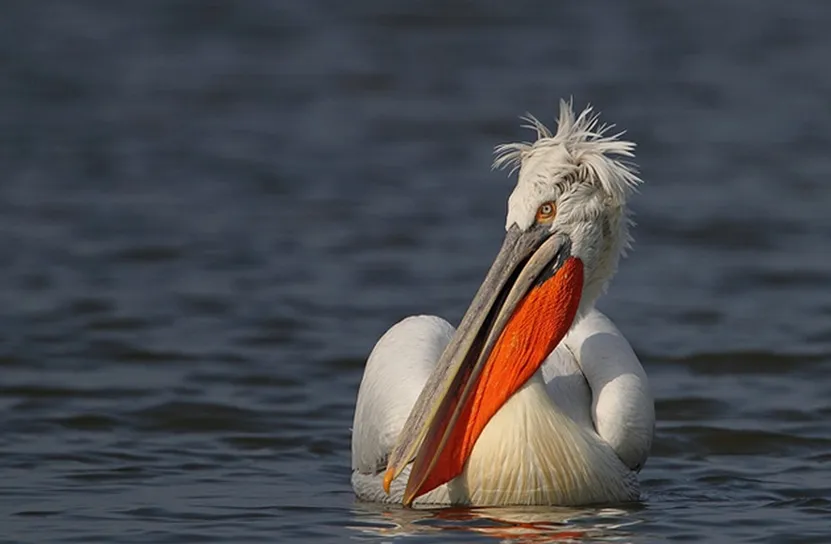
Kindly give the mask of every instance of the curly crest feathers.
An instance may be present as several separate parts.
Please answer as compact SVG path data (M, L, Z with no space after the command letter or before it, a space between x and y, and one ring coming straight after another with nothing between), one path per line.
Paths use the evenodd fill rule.
M621 158L629 159L634 157L635 143L620 139L624 132L609 134L614 125L599 124L599 115L588 105L576 118L571 101L561 100L557 130L554 134L541 122L528 113L520 119L527 123L522 126L536 131L537 141L501 144L495 147L494 169L509 168L511 174L517 170L521 171L523 163L530 157L555 150L564 150L568 161L556 167L559 172L576 172L580 178L595 182L614 200L622 205L641 182L634 164L621 162Z

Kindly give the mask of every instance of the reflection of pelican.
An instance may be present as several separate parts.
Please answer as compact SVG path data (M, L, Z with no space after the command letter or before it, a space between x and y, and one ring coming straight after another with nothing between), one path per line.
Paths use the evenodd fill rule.
M558 131L553 135L534 118L528 118L539 137L533 144L510 144L498 147L495 165L519 168L518 184L509 199L505 242L457 330L439 317L410 317L392 327L378 342L368 360L358 396L352 439L353 488L359 498L375 501L432 504L506 505L537 504L575 505L630 500L638 498L637 471L643 466L652 444L654 409L645 374L630 345L609 319L593 308L596 300L610 279L629 240L626 199L640 179L615 157L631 157L634 144L606 134L589 108L575 119L570 104L561 103Z
M641 523L642 519L636 512L613 508L587 509L540 507L490 507L470 509L403 509L392 506L358 503L353 510L354 525L349 528L365 534L389 538L400 536L413 536L443 533L471 533L496 539L503 542L570 542L587 539L618 540L631 535L631 528Z

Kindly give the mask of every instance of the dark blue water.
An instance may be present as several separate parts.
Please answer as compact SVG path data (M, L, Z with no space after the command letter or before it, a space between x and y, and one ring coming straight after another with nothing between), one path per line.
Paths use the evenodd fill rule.
M540 542L571 540L750 542L825 542L831 539L831 213L831 5L820 1L593 2L149 1L18 0L0 5L0 409L0 540L11 542L273 542L277 541ZM528 111L551 123L559 98L573 96L578 107L591 102L639 144L638 159L647 182L633 204L637 213L636 246L600 305L630 338L651 377L659 420L653 455L642 473L643 503L616 509L507 509L411 511L360 504L351 496L349 447L352 411L365 357L387 327L409 313L434 313L458 321L499 246L510 179L489 169L494 144L528 138L516 117Z

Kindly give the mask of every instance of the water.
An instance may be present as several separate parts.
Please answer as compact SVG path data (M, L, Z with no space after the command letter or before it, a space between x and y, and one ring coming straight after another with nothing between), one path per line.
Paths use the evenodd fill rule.
M657 2L385 2L21 0L0 6L0 326L0 540L11 542L188 542L361 541L458 542L583 540L747 542L824 542L831 539L831 328L830 185L831 8L821 1ZM637 243L601 304L633 343L651 377L659 419L653 455L642 473L644 500L638 505L599 509L505 509L410 511L357 504L350 491L349 426L364 359L383 330L406 314L436 313L458 321L500 244L509 179L488 169L493 144L527 138L516 117L527 110L551 122L559 98L573 95L578 106L590 101L637 142L645 185L635 200Z

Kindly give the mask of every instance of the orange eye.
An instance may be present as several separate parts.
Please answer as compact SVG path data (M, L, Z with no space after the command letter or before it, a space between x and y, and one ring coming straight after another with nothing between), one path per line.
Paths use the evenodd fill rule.
M556 214L556 204L553 202L546 202L541 205L538 209L536 215L536 221L542 223L549 222L553 220Z

